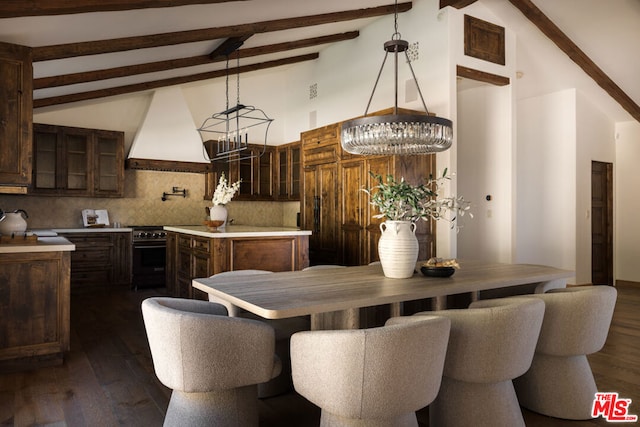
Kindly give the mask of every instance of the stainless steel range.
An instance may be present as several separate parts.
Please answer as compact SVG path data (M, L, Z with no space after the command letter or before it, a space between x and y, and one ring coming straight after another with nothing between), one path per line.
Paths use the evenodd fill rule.
M144 287L164 287L166 283L165 273L166 263L166 233L161 226L129 226L133 229L132 238L132 286L136 289Z

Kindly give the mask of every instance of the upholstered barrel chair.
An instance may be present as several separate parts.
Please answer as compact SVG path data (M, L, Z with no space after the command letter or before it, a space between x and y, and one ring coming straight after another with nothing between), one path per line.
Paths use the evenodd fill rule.
M617 297L616 289L609 286L582 286L563 289L554 289L546 293L528 296L544 301L546 309L542 328L531 367L524 375L514 381L517 394L522 406L535 412L559 418L577 420L592 418L591 411L597 387L586 355L599 351L606 341Z
M445 316L451 320L451 330L440 392L429 408L430 425L434 427L503 426L516 427L525 425L512 380L526 372L530 367L544 315L544 303L540 300L512 297L489 300L484 300L472 303L468 309L457 309L417 313L413 318L426 315Z
M395 427L418 426L415 411L428 405L435 397L439 389L449 333L450 322L447 318L425 317L424 321L396 320L396 324L370 329L309 331L293 334L291 341L291 350L294 387L297 392L321 408L321 426Z
M310 320L309 316L300 316L292 318L282 319L265 319L238 307L209 293L209 301L223 304L229 312L229 316L237 316L262 321L274 328L275 332L276 346L275 351L281 362L282 366L281 374L265 383L259 384L258 389L258 397L262 399L279 395L291 391L293 387L291 378L290 355L289 350L290 338L293 333L310 329ZM213 280L235 277L250 276L262 274L272 274L273 272L267 270L249 269L237 270L218 273L210 277Z
M164 426L226 426L241 427L258 425L257 384L265 382L276 376L281 370L280 360L274 355L275 337L274 329L263 323L247 319L228 317L226 309L221 305L203 301L158 297L145 299L142 303L142 312L156 375L163 384L173 390L164 422Z

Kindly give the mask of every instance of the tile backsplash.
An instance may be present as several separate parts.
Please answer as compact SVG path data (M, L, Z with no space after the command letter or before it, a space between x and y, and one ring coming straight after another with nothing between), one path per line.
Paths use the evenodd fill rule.
M125 170L125 196L121 198L53 197L45 196L0 195L0 209L7 211L23 209L29 214L28 228L83 228L81 209L107 209L111 223L118 222L123 226L134 225L200 225L206 218L205 207L211 205L211 200L204 200L204 174L163 172L136 170ZM241 224L261 226L296 226L296 215L300 210L300 202L259 202L233 201L227 205L229 213L229 219L233 219L235 224ZM174 187L187 190L187 197L171 196L165 201L161 200L163 192L170 193Z

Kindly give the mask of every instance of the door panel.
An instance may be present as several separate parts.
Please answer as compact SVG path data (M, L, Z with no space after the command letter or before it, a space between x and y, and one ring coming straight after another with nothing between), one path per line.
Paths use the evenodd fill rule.
M591 208L592 216L592 284L598 284L613 285L613 244L612 240L613 232L613 215L612 208L613 204L612 195L612 164L594 161L592 164L592 195Z

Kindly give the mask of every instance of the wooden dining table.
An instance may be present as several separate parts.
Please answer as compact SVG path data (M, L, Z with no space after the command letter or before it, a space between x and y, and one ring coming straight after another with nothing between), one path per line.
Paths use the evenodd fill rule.
M375 265L329 268L259 274L247 276L231 276L214 278L195 278L192 283L194 287L217 298L266 319L280 319L311 315L311 329L349 329L367 327L363 318L364 309L387 306L389 316L403 315L404 304L408 302L429 299L436 302L433 308L444 309L447 296L467 293L476 296L482 291L508 288L516 292L542 292L552 288L565 287L567 279L575 276L575 272L542 265L522 264L492 263L470 260L459 260L460 267L452 277L425 277L420 271L421 262L417 263L413 277L402 279L385 278L381 265Z

